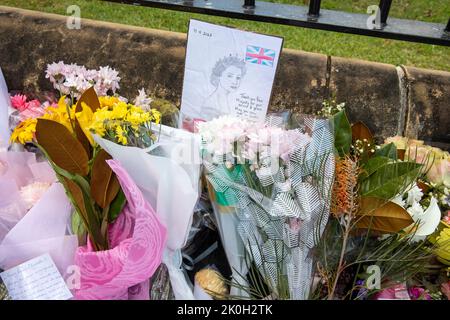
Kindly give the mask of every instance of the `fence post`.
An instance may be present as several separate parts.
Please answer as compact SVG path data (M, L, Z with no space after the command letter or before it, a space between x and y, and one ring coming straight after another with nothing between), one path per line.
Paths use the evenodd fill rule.
M242 6L246 9L250 9L255 8L255 0L244 0L244 5Z
M310 0L309 7L308 16L313 17L318 17L320 14L320 10L321 0Z
M387 20L392 2L392 0L380 0L380 5L379 3L381 18L381 25L382 27L386 25L387 24Z

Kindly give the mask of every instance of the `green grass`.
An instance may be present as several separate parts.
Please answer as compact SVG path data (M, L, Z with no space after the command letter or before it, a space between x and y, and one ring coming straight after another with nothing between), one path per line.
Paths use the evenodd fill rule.
M166 30L182 32L186 32L189 19L194 18L236 27L246 30L282 36L285 40L285 47L336 56L348 57L381 62L397 65L402 64L412 66L450 71L450 48L446 47L367 37L278 25L217 17L157 9L118 4L94 0L0 0L0 5L10 6L61 14L66 14L66 9L69 5L76 4L81 8L82 18L86 18ZM397 0L392 3L391 16L440 23L446 23L450 15L450 0ZM368 5L377 4L379 0L324 0L322 5L323 9L334 9L352 12L365 13ZM309 1L303 0L267 0L273 2L303 5Z

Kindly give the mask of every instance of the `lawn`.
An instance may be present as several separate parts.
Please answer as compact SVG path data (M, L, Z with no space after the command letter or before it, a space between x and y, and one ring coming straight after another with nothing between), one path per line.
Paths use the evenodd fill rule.
M450 48L446 47L351 35L302 28L216 17L119 4L95 0L0 0L0 5L10 6L61 14L66 14L66 8L70 5L77 4L81 9L82 18L86 18L173 31L186 32L189 18L195 18L236 27L247 30L281 36L285 37L285 47L336 56L356 58L399 65L398 64L450 71ZM392 3L391 16L395 17L442 23L446 23L450 15L450 0L397 0ZM334 9L361 13L365 13L368 5L377 4L379 0L323 0L322 7L326 9ZM303 0L268 0L270 1L303 5L309 1Z

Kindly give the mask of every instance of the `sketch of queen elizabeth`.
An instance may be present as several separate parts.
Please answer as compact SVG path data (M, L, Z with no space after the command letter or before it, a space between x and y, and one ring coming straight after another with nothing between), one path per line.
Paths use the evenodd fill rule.
M211 73L210 82L215 88L213 92L206 98L202 105L201 112L202 119L209 120L225 114L232 114L232 105L230 104L229 97L230 93L235 92L240 87L242 79L246 72L246 68L245 61L236 56L230 55L217 61Z

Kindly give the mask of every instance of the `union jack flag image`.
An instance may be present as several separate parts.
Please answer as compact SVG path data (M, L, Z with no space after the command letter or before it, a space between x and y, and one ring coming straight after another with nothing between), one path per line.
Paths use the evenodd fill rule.
M261 47L248 45L247 47L245 61L251 63L272 67L275 59L275 51L270 49L263 48Z

